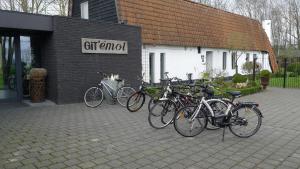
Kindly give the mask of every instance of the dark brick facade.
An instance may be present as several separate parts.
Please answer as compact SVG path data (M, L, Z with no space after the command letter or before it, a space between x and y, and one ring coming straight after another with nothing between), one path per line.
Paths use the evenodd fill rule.
M118 16L116 8L116 0L77 0L73 0L72 13L72 17L76 17L80 18L81 14L80 4L83 2L87 2L88 1L89 7L89 20L100 22L110 22L117 23L118 21Z
M103 72L119 74L121 78L123 78L132 86L137 87L139 83L137 80L137 76L141 75L142 70L141 59L141 31L139 27L124 25L109 23L98 23L75 18L57 17L53 17L53 33L43 40L42 51L42 67L45 67L48 71L47 88L48 98L59 104L81 102L83 101L83 97L85 90L92 86L98 85L97 84L102 78L95 72L103 71ZM81 38L93 38L117 40L121 40L128 41L128 55L98 54L83 54L81 51Z

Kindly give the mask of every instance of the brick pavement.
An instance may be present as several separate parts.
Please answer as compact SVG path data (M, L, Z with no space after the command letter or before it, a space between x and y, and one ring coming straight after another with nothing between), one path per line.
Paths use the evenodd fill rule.
M132 114L118 105L103 105L95 109L87 108L82 104L60 105L61 106L0 108L0 168L8 169L15 168L25 169L29 168L54 169L67 168L80 169L91 168L108 169L112 168L129 169L139 168L146 169L156 168L169 169L196 169L200 168L221 169L230 168L234 169L261 168L278 168L287 169L300 167L300 90L271 88L264 92L242 98L242 100L258 101L264 116L262 127L258 133L252 137L247 139L238 138L226 131L225 142L221 142L222 131L206 131L193 138L184 138L176 133L172 125L162 130L155 130L148 125L146 109Z

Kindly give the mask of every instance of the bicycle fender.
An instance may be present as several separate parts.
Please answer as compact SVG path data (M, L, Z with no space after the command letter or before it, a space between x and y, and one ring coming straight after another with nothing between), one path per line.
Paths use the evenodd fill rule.
M265 117L261 114L263 113L257 108L259 105L258 103L252 102L241 102L237 104L239 105L233 110L236 110L240 108L246 107L252 109L256 109L256 110L261 117Z

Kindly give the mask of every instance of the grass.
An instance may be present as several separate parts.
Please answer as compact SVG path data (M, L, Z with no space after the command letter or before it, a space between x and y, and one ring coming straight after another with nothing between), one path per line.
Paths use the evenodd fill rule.
M286 88L300 88L300 76L296 77L287 77L286 82ZM283 83L284 79L283 77L273 77L270 79L269 86L274 87L283 87Z

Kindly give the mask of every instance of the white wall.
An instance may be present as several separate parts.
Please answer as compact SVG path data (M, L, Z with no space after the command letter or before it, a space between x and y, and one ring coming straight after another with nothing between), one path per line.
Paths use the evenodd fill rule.
M231 52L227 49L219 49L205 48L201 48L201 53L198 53L198 47L190 47L168 46L158 46L144 45L142 51L142 59L143 73L145 73L144 79L149 82L149 54L154 52L155 56L155 73L154 82L156 83L160 82L160 54L165 52L165 71L169 72L169 77L178 77L185 80L187 79L187 73L193 73L193 79L198 79L202 77L202 72L206 72L206 52L211 51L213 52L213 60L212 58L213 66L213 73L221 73L226 76L231 76L235 74L236 70L232 69L231 60ZM268 54L264 54L264 63L262 60L263 56L262 52L258 51L239 51L237 55L239 56L238 63L239 73L243 73L242 70L242 66L246 61L246 53L250 54L249 60L252 61L253 59L253 54L256 54L258 59L256 62L263 63L263 69L271 70L269 65ZM226 70L223 70L223 52L227 52L227 61Z

